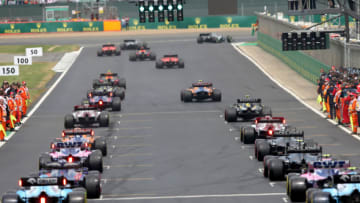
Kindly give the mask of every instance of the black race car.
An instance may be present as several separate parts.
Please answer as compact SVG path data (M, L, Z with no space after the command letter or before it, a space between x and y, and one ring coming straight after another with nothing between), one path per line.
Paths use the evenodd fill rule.
M101 84L105 83L108 85L121 87L126 88L126 82L125 78L123 78L119 77L117 73L113 73L109 71L110 72L105 73L101 73L99 79L95 79L93 82L93 88L98 88L96 87L103 85Z
M69 128L73 128L76 126L74 125L89 126L95 124L99 124L100 127L105 127L109 126L109 113L104 111L102 112L97 105L89 105L85 104L87 105L78 105L74 107L74 110L72 114L69 114L65 116L64 126L68 129Z
M200 44L204 42L217 43L221 43L226 41L231 42L232 38L229 36L228 35L225 40L225 37L222 35L220 35L216 33L200 33L197 39L197 43L201 43Z
M295 146L287 146L285 150L285 155L281 156L277 156L269 155L265 156L263 162L263 173L264 177L268 177L271 181L276 180L283 180L286 174L291 173L299 173L303 170L307 168L309 162L320 161L323 159L322 152L322 147L315 143L308 144L307 142L299 142L299 145Z
M181 96L180 94L181 101L186 102L190 102L194 99L199 101L200 100L205 100L210 99L214 101L221 101L221 92L219 89L213 88L213 84L208 82L204 82L201 80L195 83L192 83L192 86L187 89L181 91Z
M254 99L252 99L248 97L247 97L243 99L237 99L237 103L233 104L233 105L226 108L225 110L224 117L227 122L236 122L238 118L242 118L244 120L249 120L257 117L266 116L272 116L272 112L270 107L268 106L263 106L260 98Z
M120 45L121 50L136 50L141 48L142 47L146 49L148 48L148 46L146 42L141 42L137 40L129 39L125 40Z

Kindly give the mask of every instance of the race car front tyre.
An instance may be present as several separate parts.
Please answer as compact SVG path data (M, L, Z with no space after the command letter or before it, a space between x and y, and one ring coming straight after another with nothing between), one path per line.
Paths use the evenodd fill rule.
M106 112L102 112L99 116L99 121L100 127L108 127L109 125L109 114Z
M227 42L230 43L232 42L232 37L229 35L227 35L226 38Z
M98 50L97 52L97 56L103 56L103 54L102 50Z
M253 128L249 127L245 127L244 130L244 136L243 134L244 138L243 136L244 141L244 144L254 144L255 140L255 132Z
M267 106L264 106L262 111L262 115L265 116L272 116L272 112L271 107Z
M292 202L304 202L306 198L307 182L306 178L300 177L293 177L289 183L289 196Z
M106 139L104 137L100 137L100 138L95 139L94 144L94 149L97 149L101 151L103 156L106 156L107 154L107 148Z
M72 115L70 114L69 114L65 116L64 125L65 128L70 129L68 128L73 128L74 126L74 119Z
M116 49L115 54L116 56L120 56L121 55L121 51L117 50Z
M237 120L237 113L236 109L235 109L231 107L227 107L225 110L224 115L225 120L228 122L236 122Z
M197 43L200 43L198 44L203 43L203 41L202 37L198 37L197 39Z
M124 87L122 88L126 89L126 79L124 78L120 78L118 84L119 87Z
M186 102L191 102L192 100L192 92L190 91L184 91L183 97L183 101Z
M112 104L112 111L121 111L121 99L118 97L113 97Z
M185 64L184 66L184 62L183 59L179 59L178 63L179 65L178 64L179 68L184 68Z
M311 203L328 203L332 202L331 200L330 193L326 192L324 192L320 190L320 191L313 192L312 196Z
M47 154L42 154L39 158L39 170L40 170L46 167L47 164L51 162L51 156Z
M282 160L278 159L273 159L269 161L268 166L268 176L271 181L280 180L284 179L284 164Z
M100 150L96 150L90 154L88 160L88 165L90 170L96 170L102 173L103 171L103 165L102 154Z
M222 98L221 91L218 89L214 89L213 92L213 101L215 101L220 102Z
M258 161L263 161L263 159L265 156L270 154L270 147L268 143L264 142L260 142L257 146L257 153L256 158L257 156Z
M162 61L161 60L157 60L155 66L155 67L159 69L163 68L164 65Z
M85 175L84 185L87 192L87 197L90 198L99 198L101 194L100 180L99 177L100 176L88 175L86 177Z
M96 80L93 80L93 88L97 88L100 84L100 81L98 79L94 79Z
M151 61L157 60L156 59L156 54L152 52L151 52L149 57Z
M86 192L78 190L74 190L68 194L67 201L65 202L72 203L84 203L88 202L86 200Z
M9 193L11 192L7 193L2 196L2 201L0 202L5 203L18 203L19 198L20 199L16 193L14 192Z
M136 61L137 58L136 53L130 53L129 56L129 60L132 61Z

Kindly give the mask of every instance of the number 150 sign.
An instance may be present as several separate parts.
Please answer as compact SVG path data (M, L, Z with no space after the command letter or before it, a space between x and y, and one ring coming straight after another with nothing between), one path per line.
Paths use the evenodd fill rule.
M18 76L19 74L19 66L17 65L11 65L9 66L0 66L0 76Z

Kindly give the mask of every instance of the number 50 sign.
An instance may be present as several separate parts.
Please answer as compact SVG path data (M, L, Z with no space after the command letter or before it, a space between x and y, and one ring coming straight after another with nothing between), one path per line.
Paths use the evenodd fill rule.
M17 65L10 65L8 66L0 66L0 76L18 76L19 74L19 66Z

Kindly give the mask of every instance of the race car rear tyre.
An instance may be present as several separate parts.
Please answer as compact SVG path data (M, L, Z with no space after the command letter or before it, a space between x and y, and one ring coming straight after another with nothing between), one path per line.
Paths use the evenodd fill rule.
M263 161L263 159L265 156L270 154L270 147L268 143L264 142L260 142L257 146L257 153L256 158L257 156L258 161Z
M93 80L93 88L97 88L100 84L100 81L98 79L94 79L96 80Z
M121 55L121 51L117 50L116 49L115 54L116 56L120 56Z
M244 140L244 144L254 144L255 140L255 132L253 128L249 127L245 127L244 130L244 136L243 134L244 138L243 136Z
M181 90L180 97L181 101L184 101L184 92L187 90Z
M157 60L156 59L156 54L152 52L151 52L149 57L151 61Z
M200 37L197 38L197 43L200 43L198 44L203 43L203 39Z
M102 112L99 116L99 121L100 127L108 127L109 125L109 114L106 112Z
M309 188L306 192L306 198L305 203L311 203L311 201L313 198L313 194L317 192L320 192L321 190L317 188Z
M232 37L229 35L227 35L226 38L227 42L230 43L232 42Z
M242 127L240 127L240 142L244 143L243 142L243 136L244 128Z
M305 201L306 198L307 182L306 178L300 177L293 177L289 183L289 196L292 202L301 202Z
M225 110L224 115L225 120L228 122L236 122L237 120L237 113L236 109L229 107L228 106Z
M103 56L103 54L102 50L98 50L97 52L97 56Z
M64 127L68 129L69 128L73 128L74 126L74 119L72 115L70 114L69 114L65 116L64 125Z
M97 149L101 151L103 156L106 156L107 154L107 148L106 139L104 137L100 137L100 138L95 139L94 144L94 149Z
M130 53L129 56L129 60L132 61L136 61L137 58L136 53Z
M86 193L87 192L74 190L68 194L67 201L65 202L70 203L86 203Z
M315 191L317 192L313 192L313 194L312 198L311 203L329 203L331 202L330 193L321 191Z
M118 97L113 97L112 104L112 111L121 111L121 99Z
M19 201L18 202L19 198L18 195L14 192L9 193L11 192L7 193L2 196L2 201L0 202L5 203L18 203Z
M213 92L213 101L217 101L220 102L222 98L221 99L222 94L221 96L221 91L218 89L214 89Z
M272 116L272 112L271 107L267 106L264 106L262 111L262 115L265 116Z
M102 154L100 150L96 150L90 154L88 160L89 171L90 170L96 170L102 173L103 171L103 165Z
M264 157L263 162L263 176L267 178L268 176L268 170L269 162L273 159L277 157L270 155L268 155Z
M313 148L316 146L316 142L312 139L305 139L304 142L306 145L307 146Z
M278 159L273 159L269 161L268 168L268 176L271 181L278 180L280 180L284 179L284 165L282 160Z
M186 102L191 102L192 100L192 92L188 91L184 91L183 97L183 101Z
M119 88L115 88L114 91L114 97L120 97L120 98L122 101L125 97L125 93L124 89Z
M119 87L124 87L122 88L126 89L126 79L124 78L120 78L118 84Z
M155 67L159 69L163 68L164 65L162 61L161 60L157 60L155 66Z
M48 154L41 154L41 156L39 158L39 170L40 170L46 167L46 163L47 164L51 162L51 156Z
M86 177L85 175L84 185L87 192L87 197L90 198L99 198L101 194L100 180L99 177L100 176L88 175Z
M184 66L184 62L183 59L179 59L178 63L179 65L178 64L179 68L184 68L185 64Z
M290 173L286 175L286 192L287 196L289 194L290 184L290 183L293 177L294 178L299 177L300 174L298 173Z

